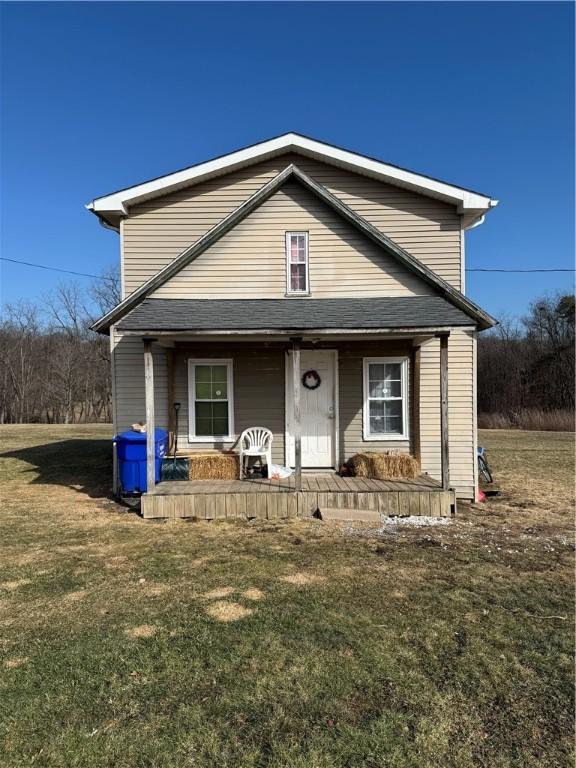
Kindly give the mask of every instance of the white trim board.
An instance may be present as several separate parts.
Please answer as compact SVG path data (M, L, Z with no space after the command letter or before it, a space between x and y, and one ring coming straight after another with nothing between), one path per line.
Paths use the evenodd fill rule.
M105 220L107 214L113 218L127 216L129 207L148 199L224 174L286 152L294 152L355 172L456 205L459 213L466 214L466 227L478 222L486 212L497 205L498 201L488 196L432 178L291 132L222 156L95 199L85 207Z

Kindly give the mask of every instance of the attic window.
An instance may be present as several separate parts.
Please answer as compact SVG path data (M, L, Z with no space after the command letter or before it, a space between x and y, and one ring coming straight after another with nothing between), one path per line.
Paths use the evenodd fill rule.
M309 293L308 260L308 232L286 232L286 259L287 281L287 294L305 294Z

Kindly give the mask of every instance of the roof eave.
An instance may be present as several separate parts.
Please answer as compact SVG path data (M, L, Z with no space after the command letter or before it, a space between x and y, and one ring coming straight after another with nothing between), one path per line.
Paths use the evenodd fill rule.
M476 326L471 323L467 325L444 324L390 327L384 326L379 328L353 327L334 328L321 326L317 327L256 328L204 329L161 329L149 328L143 329L120 328L121 335L145 337L222 336L240 335L245 336L280 336L288 338L295 336L311 337L320 336L377 335L420 336L424 334L432 336L439 333L448 333L454 330L475 330Z
M167 194L182 187L189 186L286 152L295 152L330 163L348 170L376 178L382 181L442 200L456 206L459 213L477 219L497 202L488 196L435 179L294 133L289 133L170 174L95 199L86 206L97 215L111 218L127 216L129 207L151 198Z

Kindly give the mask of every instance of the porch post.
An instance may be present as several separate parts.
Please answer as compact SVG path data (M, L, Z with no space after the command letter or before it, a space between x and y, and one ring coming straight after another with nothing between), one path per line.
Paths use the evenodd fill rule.
M167 373L168 395L168 414L169 452L173 451L175 444L176 437L175 432L175 413L174 409L175 395L175 353L173 348L166 351Z
M147 473L147 489L149 493L154 488L155 482L155 425L154 402L154 377L153 368L152 339L144 338L145 396L146 420L146 451Z
M448 341L449 333L440 334L440 389L441 409L440 413L441 419L441 462L442 484L443 489L448 490L450 485L449 444L448 407Z
M421 459L421 445L420 422L421 376L421 350L420 346L412 347L411 362L411 383L412 405L412 448L414 457L420 465Z
M295 445L295 491L302 491L301 431L300 391L300 338L292 338L292 345L293 397L294 408L293 429Z

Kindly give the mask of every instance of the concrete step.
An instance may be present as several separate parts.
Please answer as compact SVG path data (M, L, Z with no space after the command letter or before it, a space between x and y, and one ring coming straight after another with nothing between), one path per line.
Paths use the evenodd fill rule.
M323 507L319 509L320 519L328 521L351 521L379 523L381 519L379 512L375 510L363 509L343 508Z

